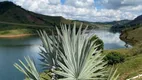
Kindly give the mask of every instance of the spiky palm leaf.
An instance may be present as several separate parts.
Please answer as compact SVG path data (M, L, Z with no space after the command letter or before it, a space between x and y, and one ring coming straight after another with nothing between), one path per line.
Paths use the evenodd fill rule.
M52 68L57 66L57 53L56 49L51 45L54 45L52 44L56 42L53 42L57 40L52 40L51 40L51 36L48 36L46 32L44 31L40 31L42 30L38 31L37 31L42 41L43 45L44 48L40 48L41 51L40 56L42 57L41 61L43 62L42 66L44 67L42 68L46 68L50 70L52 69ZM52 38L53 39L53 36Z
M37 70L33 61L34 60L32 60L28 57L26 58L25 59L27 63L27 65L25 64L20 60L18 61L21 63L22 67L16 63L14 65L18 70L25 74L28 80L41 80L40 77L40 76Z
M58 52L60 59L58 59L58 63L59 67L60 70L54 72L57 74L64 77L63 79L65 80L70 79L74 80L87 79L96 79L101 78L99 79L103 78L99 76L105 76L105 71L103 71L105 63L104 61L103 63L103 56L101 56L101 51L97 51L97 49L98 45L93 44L97 41L92 41L88 40L93 36L89 36L85 34L86 30L86 29L82 31L82 24L77 32L76 27L76 26L74 23L74 26L72 30L71 29L66 27L66 25L62 25L62 27L61 32L58 28L57 30L57 34L60 40L57 40L57 43L61 43L60 45L59 44L56 44L52 47L57 47L55 48L59 51ZM59 47L57 46L55 45L59 45L59 46Z
M110 68L108 72L109 72L109 74L107 80L118 80L119 76L119 74L117 74L117 69L114 69L114 65L112 68Z

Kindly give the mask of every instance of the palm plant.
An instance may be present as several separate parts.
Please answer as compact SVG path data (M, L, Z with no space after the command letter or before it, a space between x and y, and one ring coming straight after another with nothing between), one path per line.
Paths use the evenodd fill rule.
M27 63L27 65L25 65L20 59L19 61L23 67L22 67L16 63L14 65L18 70L25 74L28 80L41 80L40 77L39 73L38 73L34 63L33 60L32 60L28 57L26 58L25 59Z
M55 35L53 34L52 36L47 34L46 31L38 31L38 33L43 43L43 48L41 48L41 52L40 54L42 57L41 61L43 62L43 68L45 68L51 71L52 77L53 80L57 79L62 80L94 80L98 79L103 80L107 80L107 78L103 77L107 75L105 68L107 62L104 62L103 58L105 57L101 55L101 50L99 50L97 49L99 45L96 45L96 43L97 39L93 41L89 40L93 37L93 35L91 36L87 35L86 32L87 28L83 30L82 29L82 23L78 30L77 31L76 24L73 25L75 26L71 29L70 25L61 25L61 30L60 30L57 28L56 27L57 35ZM21 67L17 64L15 64L15 67L21 71L26 75L30 73L30 75L34 75L35 74L31 72L27 72L28 68L31 70L35 70L35 67L29 67L27 68L24 64L24 68ZM40 78L34 78L30 76L27 77L30 78L34 80L40 80ZM30 66L34 66L32 65L27 65ZM32 68L34 68L34 69L30 69ZM21 64L23 64L22 62ZM37 73L36 71L35 73ZM28 61L27 62L28 64Z
M109 69L109 71L108 75L107 80L118 80L119 76L119 74L117 74L117 69L114 68L114 65L113 67Z
M62 26L62 28L60 32L57 28L57 34L59 38L58 37L57 43L62 43L60 44L56 44L53 46L57 49L59 56L58 63L59 67L58 65L59 70L55 71L55 73L61 76L63 76L62 80L75 80L90 79L103 78L100 76L104 76L105 75L105 71L103 71L104 67L106 63L102 61L104 56L101 56L100 52L102 51L97 51L97 49L98 45L95 45L96 40L92 41L90 41L90 40L92 36L89 36L85 34L86 30L85 28L83 31L81 30L82 24L77 32L76 27L76 25L75 24L72 30L71 30L69 26L69 28ZM55 45L59 45L59 49L58 46Z

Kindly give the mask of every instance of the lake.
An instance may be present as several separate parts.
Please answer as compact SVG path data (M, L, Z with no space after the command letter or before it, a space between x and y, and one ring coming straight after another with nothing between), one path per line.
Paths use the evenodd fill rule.
M40 56L38 55L40 52L39 48L42 43L41 42L39 38L35 36L31 36L33 37L17 38L11 39L1 38L0 39L0 80L22 80L24 79L24 75L16 69L13 65L15 62L18 63L18 59L24 60L24 56L29 56L34 59L35 62L38 69L39 69L40 65L39 65L40 63L39 58L40 60ZM92 30L91 32L90 30L91 34L95 34L94 33L100 38L104 41L104 49L112 49L125 48L125 43L119 39L119 35L121 34L117 33L112 33L106 30L95 30L97 31ZM40 69L39 71L41 71Z

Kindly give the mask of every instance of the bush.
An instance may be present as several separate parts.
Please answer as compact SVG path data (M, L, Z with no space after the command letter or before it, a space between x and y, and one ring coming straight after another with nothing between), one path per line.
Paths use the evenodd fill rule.
M95 35L89 40L92 41L93 41L97 39L96 43L94 44L99 45L97 49L98 50L102 50L102 52L104 48L104 44L102 40Z
M111 65L119 63L124 62L124 55L121 54L117 52L111 52L109 53L108 53L104 59L105 60L109 61L108 62L108 65Z

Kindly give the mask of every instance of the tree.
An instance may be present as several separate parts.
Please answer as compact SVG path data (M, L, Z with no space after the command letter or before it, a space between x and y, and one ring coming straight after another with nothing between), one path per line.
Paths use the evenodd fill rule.
M104 44L102 40L100 39L95 35L93 36L92 36L90 40L93 41L97 40L96 41L95 44L98 45L98 50L102 50L103 52L104 48Z

